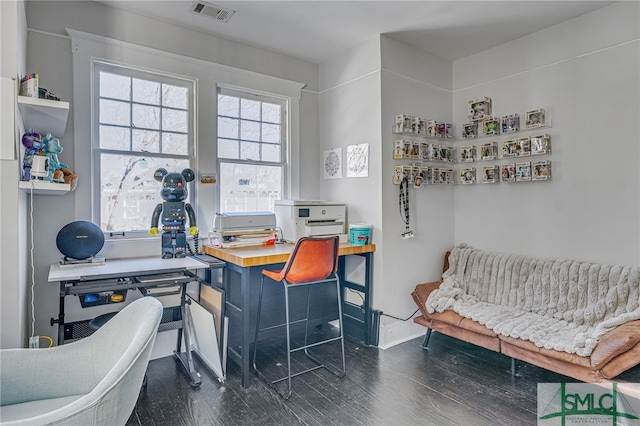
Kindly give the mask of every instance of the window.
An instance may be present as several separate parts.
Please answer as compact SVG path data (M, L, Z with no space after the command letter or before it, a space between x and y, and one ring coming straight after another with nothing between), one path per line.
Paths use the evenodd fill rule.
M274 201L283 198L286 170L287 131L286 127L287 103L285 99L259 95L224 88L218 90L217 145L219 180L219 210L223 212L237 211L273 211Z
M97 195L94 214L104 232L130 236L138 234L145 235L151 224L151 217L156 205L163 202L160 193L160 183L153 178L154 171L162 166L169 171L180 171L188 167L194 169L193 106L193 81L96 62L94 77L94 160Z

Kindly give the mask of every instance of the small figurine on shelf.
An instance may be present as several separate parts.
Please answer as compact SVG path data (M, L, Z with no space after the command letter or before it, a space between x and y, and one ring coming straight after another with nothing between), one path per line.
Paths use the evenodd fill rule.
M468 101L469 108L468 112L468 116L469 120L473 121L477 121L491 116L492 112L492 102L491 98L485 97Z
M48 133L43 140L43 148L44 156L48 158L49 168L49 173L45 180L52 182L64 182L64 176L60 169L68 169L67 165L59 161L58 156L63 150L60 144L59 139Z
M187 256L187 244L185 232L187 216L190 224L189 233L194 236L198 235L194 210L190 204L183 201L188 197L187 184L195 179L195 173L190 169L184 169L181 173L169 172L163 168L158 168L154 174L154 179L162 183L161 195L164 202L156 206L152 216L150 234L155 235L159 233L158 224L161 214L163 227L162 240L162 258L183 258Z
M538 109L527 111L525 116L526 126L528 128L537 128L545 126L545 110L539 107Z
M501 133L507 133L519 131L520 127L520 118L519 114L515 113L507 116L503 116L501 122Z
M29 128L29 131L24 134L22 138L22 143L25 148L22 165L23 165L23 181L29 181L32 179L31 171L33 164L33 157L38 155L43 146L40 134Z
M483 135L489 136L490 135L498 135L500 132L499 124L498 120L492 117L487 117L489 118L485 118L482 122L482 129Z
M465 138L477 138L478 134L477 133L477 123L475 122L471 122L469 123L465 123L463 127L462 137Z

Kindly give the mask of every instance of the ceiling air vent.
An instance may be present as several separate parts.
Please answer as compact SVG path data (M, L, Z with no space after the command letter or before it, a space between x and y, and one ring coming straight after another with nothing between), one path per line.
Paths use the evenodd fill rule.
M191 10L195 13L208 16L218 21L226 23L235 13L235 11L230 9L225 8L209 3L201 1L196 1L192 3Z

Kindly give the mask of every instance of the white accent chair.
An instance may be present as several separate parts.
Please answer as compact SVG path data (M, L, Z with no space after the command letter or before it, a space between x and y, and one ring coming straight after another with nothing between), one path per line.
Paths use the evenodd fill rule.
M6 349L0 351L0 425L110 425L125 425L134 409L141 387L162 315L162 304L154 297L144 297L131 303L89 337L65 345L44 349Z

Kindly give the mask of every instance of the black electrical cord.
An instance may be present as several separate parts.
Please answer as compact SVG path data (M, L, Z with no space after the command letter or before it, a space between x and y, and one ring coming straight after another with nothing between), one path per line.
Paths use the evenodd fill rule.
M195 234L193 239L194 241L195 254L203 254L200 252L199 245L199 233L198 233L196 234ZM190 256L194 256L194 252L191 247L191 246L187 240L186 246Z
M385 316L402 321L407 321L411 319L419 310L420 309L416 309L409 317L403 319L395 316L383 313L380 314L384 316Z
M407 321L413 317L419 310L420 309L416 309L410 316L404 319L392 315L386 314L383 311L380 315L386 316L395 319L402 321ZM364 299L361 294L361 293L355 290L348 288L348 290L356 294L361 298L363 304L364 306Z

